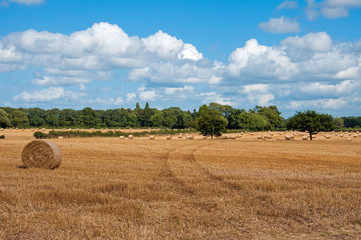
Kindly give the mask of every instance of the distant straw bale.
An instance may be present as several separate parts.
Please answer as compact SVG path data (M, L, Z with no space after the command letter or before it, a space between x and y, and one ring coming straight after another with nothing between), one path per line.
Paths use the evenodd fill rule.
M134 139L134 136L133 135L129 135L128 138L129 139Z
M155 136L154 135L150 135L149 138L151 140L155 140Z
M53 169L60 166L61 160L61 153L57 146L53 142L46 140L34 140L26 145L23 150L21 155L22 161L26 167L31 168L29 167L38 168Z
M349 137L345 140L348 141L352 141L352 139L353 138Z
M302 140L308 140L308 136L302 136Z
M262 139L264 137L262 135L258 135L257 138L258 139Z
M118 138L122 140L126 138L124 136L120 136L120 137Z
M172 135L168 135L166 138L167 140L171 140L172 139Z
M179 138L183 138L183 134L179 134L178 137Z
M194 138L194 135L189 135L187 138L191 140L195 139Z
M289 135L285 135L285 140L291 140L291 136Z

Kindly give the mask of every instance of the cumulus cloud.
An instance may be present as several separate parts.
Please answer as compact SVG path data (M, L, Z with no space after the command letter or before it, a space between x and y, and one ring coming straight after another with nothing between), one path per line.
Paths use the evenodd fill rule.
M259 105L268 105L289 97L291 90L285 87L281 91L279 86L294 86L299 93L293 105L306 106L316 102L308 102L311 96L325 107L329 102L330 97L345 101L347 95L359 96L361 77L361 40L353 42L334 42L326 32L311 33L301 36L288 37L282 41L279 46L268 46L260 44L256 39L251 39L230 54L227 62L212 61L206 58L192 45L161 31L146 37L128 36L119 26L106 23L98 23L83 31L75 32L69 35L31 30L10 34L0 40L0 72L12 71L32 67L38 71L30 83L48 88L37 91L26 90L14 97L14 101L40 101L62 99L70 99L71 94L62 87L72 84L82 92L89 90L87 84L93 81L114 79L120 69L128 73L128 80L137 81L144 85L137 90L122 97L116 96L99 97L93 101L103 105L110 104L115 105L137 101L174 101L174 99L203 102L210 101L234 105L238 96L232 95L232 91L244 95L243 100ZM217 90L206 91L207 86ZM305 82L304 86L298 85L300 81ZM350 105L352 100L346 99ZM71 92L74 96L79 93ZM301 97L306 94L308 98Z
M274 33L296 33L300 31L299 23L296 21L283 16L279 17L281 18L272 18L267 22L263 22L259 23L259 27L263 30L267 32Z
M31 92L25 91L13 97L14 102L15 101L19 101L19 100L27 102L46 102L58 99L62 99L64 98L73 100L85 95L84 93L78 93L70 91L66 91L64 88L60 87L48 87L50 88L39 90L41 91L33 91Z
M291 9L298 8L298 2L296 1L291 1L287 0L283 2L277 6L277 10L284 9Z
M245 85L239 92L239 93L244 94L246 94L249 101L257 105L264 106L271 105L271 101L275 99L274 95L268 92L270 89L270 85L266 84L253 84L251 85Z
M124 104L123 98L121 97L117 97L119 98L109 98L105 99L101 98L96 98L95 102L100 104L103 105L113 105L118 106L116 105Z
M352 80L348 80L335 84L330 84L317 82L306 85L304 85L300 86L300 90L305 93L311 94L319 96L342 96L351 93L356 89L360 87L361 83L361 82L356 81Z
M187 86L187 85L183 87L174 88L166 87L164 89L164 94L167 95L171 95L182 96L180 97L185 98L187 94L190 94L194 92L195 90L196 89L192 86Z
M145 77L156 80L162 80L157 72L163 73L163 66L173 66L176 72L182 72L182 78L178 78L177 82L184 82L200 81L207 81L208 76L202 76L203 72L207 72L215 65L211 63L207 65L198 63L204 57L194 46L161 31L153 35L143 38L135 36L129 36L118 26L103 22L95 24L87 30L75 32L69 35L44 31L40 32L33 30L17 33L13 33L0 40L0 64L12 64L12 67L4 67L4 72L13 69L18 65L33 66L40 66L44 68L45 76L53 79L42 81L36 78L33 83L52 84L70 84L73 79L73 84L83 83L90 78L94 78L94 73L102 72L107 73L119 69L134 69L130 76L131 80ZM151 72L145 72L148 67ZM173 77L166 80L171 81Z
M136 98L136 93L128 93L127 96L127 100L126 100L128 103L134 101Z
M201 93L197 96L200 96L203 100L201 101L205 104L207 104L211 102L215 102L219 104L226 105L234 106L235 104L230 98L226 98L224 97L219 93L213 91L211 92L207 92Z
M289 106L287 107L290 109L296 110L301 109L339 109L346 106L347 102L345 99L341 98L334 99L330 98L328 99L311 100L295 101L291 101Z
M323 32L319 32L317 33L309 33L306 35L302 37L297 36L293 37L289 37L281 41L281 45L287 47L292 48L296 48L302 50L317 52L327 52L331 50L332 46L332 42L331 38L327 33Z
M317 2L314 0L307 0L308 3L306 13L308 17L309 20L314 20L321 14L326 18L333 19L343 17L347 17L349 14L349 10L352 8L360 7L361 5L361 1L359 0L325 0L321 2Z
M3 6L8 7L11 2L25 5L35 5L40 4L44 2L44 0L4 0L0 2L0 7Z
M232 52L229 58L229 64L227 67L228 72L231 76L235 77L247 75L256 77L275 78L283 80L289 79L298 72L297 66L293 63L291 61L284 51L270 47L258 44L257 40L253 39L247 41L243 48L239 48Z

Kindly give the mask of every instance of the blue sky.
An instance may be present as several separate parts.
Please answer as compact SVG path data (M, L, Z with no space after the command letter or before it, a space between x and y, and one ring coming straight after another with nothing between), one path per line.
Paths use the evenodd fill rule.
M38 0L0 0L0 106L80 109L89 106L95 109L106 109L122 107L134 108L136 102L161 109L177 105L186 110L197 108L205 103L216 102L246 109L259 105L277 105L284 117L292 116L296 111L310 109L339 116L361 115L361 0L306 0L268 1L264 0L242 1L159 0L155 1L136 0L132 1Z

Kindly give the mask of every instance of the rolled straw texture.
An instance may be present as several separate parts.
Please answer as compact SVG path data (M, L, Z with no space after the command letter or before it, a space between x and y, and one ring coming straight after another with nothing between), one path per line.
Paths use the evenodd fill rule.
M45 140L34 140L26 145L23 150L21 155L22 161L26 167L53 169L60 166L61 160L61 153L57 146L53 142Z

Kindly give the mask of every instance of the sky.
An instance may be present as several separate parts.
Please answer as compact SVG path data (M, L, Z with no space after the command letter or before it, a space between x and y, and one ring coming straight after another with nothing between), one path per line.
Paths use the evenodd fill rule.
M161 109L177 106L185 110L198 109L201 105L214 102L248 110L258 106L276 105L284 117L292 116L296 111L313 110L338 116L361 116L361 0L254 0L250 1L232 0L136 0L129 1L115 0L94 1L88 0L0 0L0 107L39 107L44 109L59 108L82 109L89 106L95 109L135 108L137 101L143 107L147 101L151 107Z

